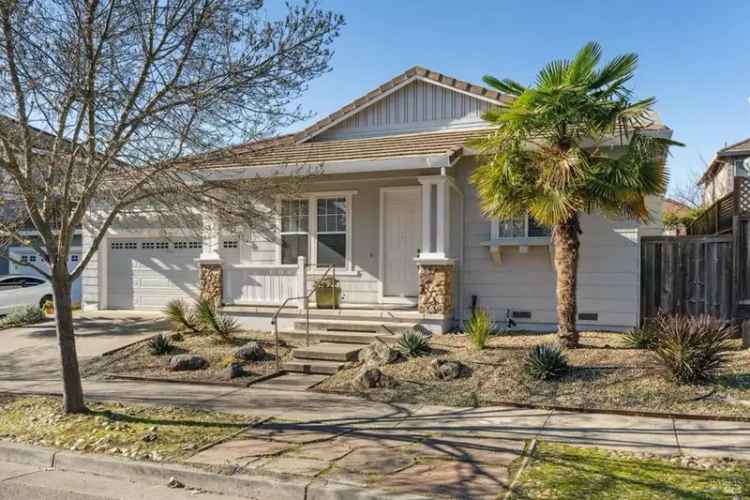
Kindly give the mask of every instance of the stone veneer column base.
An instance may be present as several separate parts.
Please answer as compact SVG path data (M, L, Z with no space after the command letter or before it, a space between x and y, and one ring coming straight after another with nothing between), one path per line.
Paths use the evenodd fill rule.
M418 312L425 314L450 314L453 310L454 265L436 264L418 264L419 285Z
M223 295L223 266L220 264L200 264L200 296L201 300L210 300L217 306L222 305Z

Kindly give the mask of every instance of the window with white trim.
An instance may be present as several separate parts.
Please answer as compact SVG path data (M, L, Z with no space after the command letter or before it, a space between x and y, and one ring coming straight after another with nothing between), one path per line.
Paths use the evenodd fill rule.
M309 200L304 199L300 200L281 200L281 264L296 264L298 256L308 257L309 219Z
M519 239L535 237L547 237L551 236L551 227L540 224L532 217L527 215L506 219L497 220L493 226L493 230L492 239Z
M316 266L321 267L327 267L331 265L338 268L346 267L347 245L347 198L335 198L317 199L317 230L316 239L317 249L316 253L317 257Z

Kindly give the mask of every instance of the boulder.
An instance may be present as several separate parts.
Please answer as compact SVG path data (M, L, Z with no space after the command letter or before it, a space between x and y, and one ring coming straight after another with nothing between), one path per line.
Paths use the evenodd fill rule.
M245 372L241 364L232 362L234 363L230 363L226 370L226 378L232 379L245 376Z
M364 390L376 388L387 388L396 386L396 381L382 372L379 368L365 366L356 376L353 382L356 389L360 390Z
M200 356L188 354L180 354L171 357L169 361L169 369L173 371L180 371L199 370L207 367L209 363L206 359Z
M266 354L265 350L259 342L252 341L245 344L235 351L234 355L236 359L247 361L259 361L265 358Z
M431 362L431 367L436 377L442 380L454 380L460 378L469 376L471 372L470 368L458 361L444 360L436 359Z
M376 341L359 350L358 360L368 366L372 366L377 367L386 365L394 362L398 360L400 356L400 352L381 341Z

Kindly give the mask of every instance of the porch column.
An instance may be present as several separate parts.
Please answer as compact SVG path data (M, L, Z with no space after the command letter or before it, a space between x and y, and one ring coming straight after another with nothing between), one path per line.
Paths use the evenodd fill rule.
M419 177L419 181L422 185L422 249L419 256L415 260L418 266L419 286L418 311L424 314L449 314L453 311L454 270L455 260L448 256L450 245L450 180L447 176L436 175Z
M212 212L204 215L203 220L202 243L202 252L197 260L199 265L200 297L203 300L212 300L216 306L221 306L223 298L223 262L220 254L221 238L221 224L220 219L217 213Z

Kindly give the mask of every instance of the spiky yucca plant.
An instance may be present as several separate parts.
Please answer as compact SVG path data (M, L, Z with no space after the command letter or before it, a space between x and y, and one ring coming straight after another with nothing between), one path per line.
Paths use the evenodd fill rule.
M213 301L203 299L197 302L195 310L198 319L205 329L227 340L234 333L240 330L239 324L237 320L216 310Z
M569 367L566 356L560 347L552 344L542 344L532 347L528 352L524 366L524 373L531 378L538 380L554 380L559 378L569 371Z
M675 316L662 314L656 318L655 324L659 334L659 343L654 351L672 379L678 383L691 383L711 379L725 361L726 353L729 349L728 340L734 335L734 328L721 327L715 319L707 315L692 317L680 315Z
M148 345L149 352L153 355L162 355L167 354L173 351L174 347L169 339L170 338L163 334L161 334L154 337L149 340Z
M654 323L650 321L640 327L630 330L623 335L623 343L627 348L636 349L653 349L657 347L659 340L659 332Z
M430 352L430 340L421 333L412 329L402 334L399 340L399 349L406 357L415 357L422 356Z
M182 299L176 299L167 303L163 311L165 316L170 320L174 327L180 330L188 330L196 333L200 333L200 323L197 317L195 309Z
M473 313L471 318L465 327L465 331L468 336L471 343L475 349L480 350L484 349L493 331L493 323L486 311L481 308L477 308Z
M491 218L508 219L530 215L537 224L551 226L557 282L558 338L563 347L578 346L576 289L582 214L593 213L647 220L649 216L645 201L646 195L661 195L666 188L668 178L664 165L669 146L677 143L650 133L649 126L654 123L652 108L656 99L633 100L628 83L633 78L639 57L634 54L625 54L601 65L601 47L596 42L586 44L572 59L557 60L548 64L538 73L535 83L528 87L511 80L485 76L484 82L509 97L507 105L492 109L482 116L495 128L485 138L472 142L484 158L470 179L479 192L482 211Z

